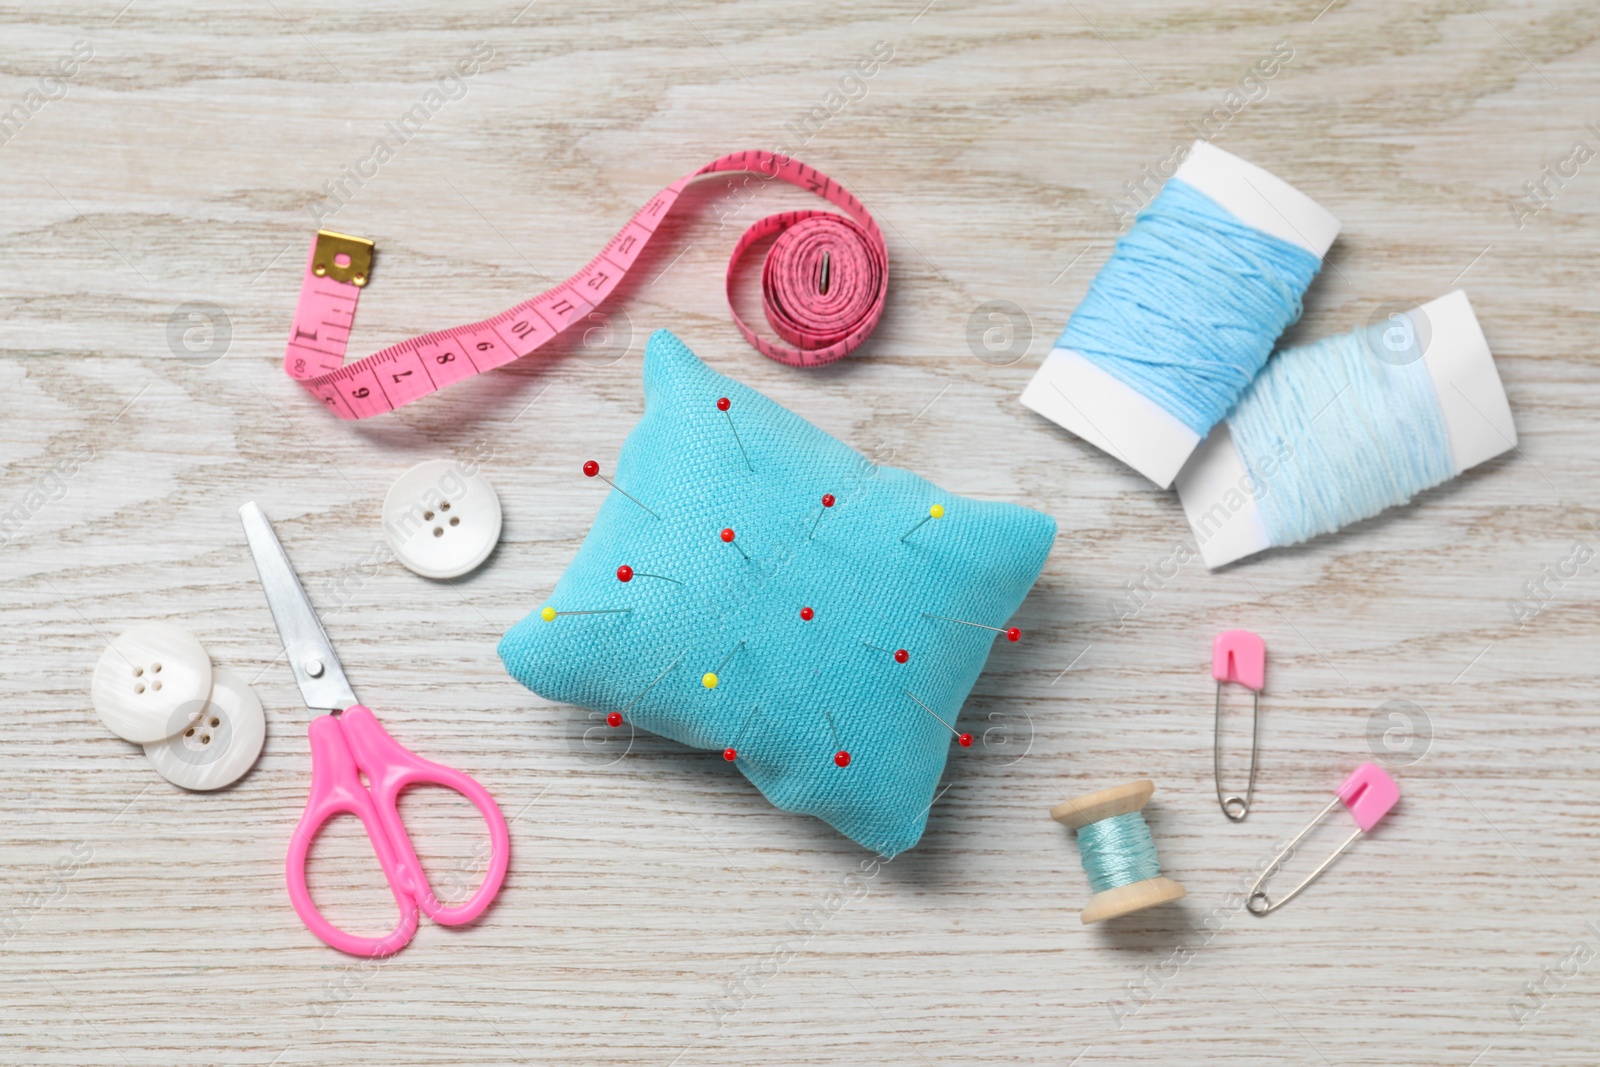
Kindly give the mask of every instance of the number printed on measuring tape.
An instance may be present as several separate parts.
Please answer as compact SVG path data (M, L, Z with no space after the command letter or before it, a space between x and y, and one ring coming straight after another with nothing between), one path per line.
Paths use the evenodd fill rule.
M360 290L370 281L372 242L328 231L318 233L308 258L285 359L285 370L341 419L365 419L406 405L450 384L528 356L580 322L617 288L689 182L714 173L747 172L804 188L844 211L789 211L764 217L745 231L733 249L725 280L733 321L748 342L765 356L792 366L814 366L837 360L855 350L870 334L882 315L888 284L888 253L879 227L860 202L831 178L799 161L769 152L745 151L720 157L655 194L589 263L559 285L486 320L421 335L344 365ZM762 303L768 322L786 345L757 336L732 307L732 286L742 256L753 243L776 234L762 269Z

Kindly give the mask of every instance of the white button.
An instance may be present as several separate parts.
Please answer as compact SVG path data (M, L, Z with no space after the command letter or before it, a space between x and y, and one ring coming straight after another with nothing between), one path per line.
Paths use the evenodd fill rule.
M173 719L180 706L205 700L212 687L212 666L208 653L191 633L168 622L148 622L135 626L113 640L98 661L92 678L91 699L104 724L119 737L140 744L166 739L181 728L181 720Z
M169 738L144 745L145 756L163 778L185 789L201 791L217 789L235 782L254 764L262 748L265 735L265 716L259 699L244 680L226 669L217 668L209 701L196 701L179 711L185 727Z
M473 570L485 560L498 542L502 521L500 504L494 488L479 474L469 474L456 461L440 459L422 462L404 473L389 490L383 506L383 523L386 539L400 561L417 574L431 578L453 578Z

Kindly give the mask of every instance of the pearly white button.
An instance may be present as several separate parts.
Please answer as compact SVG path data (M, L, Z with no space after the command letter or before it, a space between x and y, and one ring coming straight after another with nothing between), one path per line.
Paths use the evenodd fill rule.
M383 506L383 525L386 539L400 561L415 573L430 578L453 578L475 569L490 555L498 540L502 523L501 507L495 489L479 474L468 474L457 461L439 459L422 462L404 473L390 488Z
M144 745L145 756L163 778L185 789L200 791L217 789L235 782L254 764L262 748L265 735L265 715L259 699L244 680L226 669L216 668L210 700L198 700L178 710L183 727L171 737Z
M119 737L140 744L166 739L181 728L182 720L173 718L180 707L206 699L212 688L213 672L209 655L196 638L186 630L166 622L153 621L137 625L115 638L99 659L91 681L91 700L103 723Z

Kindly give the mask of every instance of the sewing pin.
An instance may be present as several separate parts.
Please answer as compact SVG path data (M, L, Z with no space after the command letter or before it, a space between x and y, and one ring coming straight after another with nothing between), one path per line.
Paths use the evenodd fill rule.
M921 707L943 725L950 730L962 747L970 747L973 739L971 734L957 731L939 716L927 705L908 691L902 689L902 693Z
M547 622L554 621L558 616L606 614L611 613L631 613L632 609L603 609L579 611L557 611L551 607L547 606L541 612L541 618Z
M834 764L841 768L847 767L851 760L850 753L843 748L840 742L830 713L827 709L823 709L832 735L838 749L833 757Z
M747 466L747 470L753 473L753 468L750 463L748 455L731 417L730 408L732 403L728 397L721 397L716 402L717 409L725 414L732 432L739 447Z
M759 711L759 705L756 705L741 727L732 743L723 750L723 757L725 761L732 762L738 758L737 745L750 722Z
M861 643L864 647L891 655L895 662L901 664L908 662L909 654L907 650L902 648L901 649L891 650L877 646L863 640Z
M818 525L823 515L834 506L836 499L832 493L826 493L821 497L821 501L823 510L818 512L817 518L814 522L812 529L808 535L808 541L812 538Z
M819 293L824 296L828 293L830 285L830 252L824 249L821 262L819 282Z
M682 659L684 653L681 654L666 668L637 696L620 711L611 713L607 718L608 724L613 727L619 727L623 721L623 713L629 710L656 686L665 675L674 669Z
M624 564L619 566L616 573L619 581L623 583L628 583L635 577L641 577L654 578L671 582L682 585L681 581L664 576L645 572L636 572L630 565Z
M623 490L608 478L600 473L600 467L597 461L589 460L584 463L582 469L585 476L591 478L598 477L612 488L659 520L659 515Z
M723 542L731 545L749 562L750 558L746 552L735 541L736 536L735 531L731 528L724 528L720 533L720 537Z
M707 689L715 689L720 681L720 673L729 661L737 652L745 647L745 643L742 639L724 658L714 671L705 673L702 678L702 685Z
M803 621L810 621L814 618L815 612L810 606L803 606L800 610L799 614Z
M931 519L939 519L943 517L944 513L944 509L941 505L935 504L929 508L928 515L923 518L902 536L900 540L902 543Z
M1020 640L1021 632L1019 628L1001 628L969 621L923 613L923 617L943 621L947 621L971 627L985 629L1004 634L1010 642L1016 642Z

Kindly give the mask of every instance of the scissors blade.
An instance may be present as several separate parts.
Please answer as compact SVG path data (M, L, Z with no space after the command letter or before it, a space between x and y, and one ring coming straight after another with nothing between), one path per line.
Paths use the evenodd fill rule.
M295 678L309 708L320 713L344 710L358 703L320 621L267 517L258 505L251 501L240 508L242 523L271 613L279 631Z

